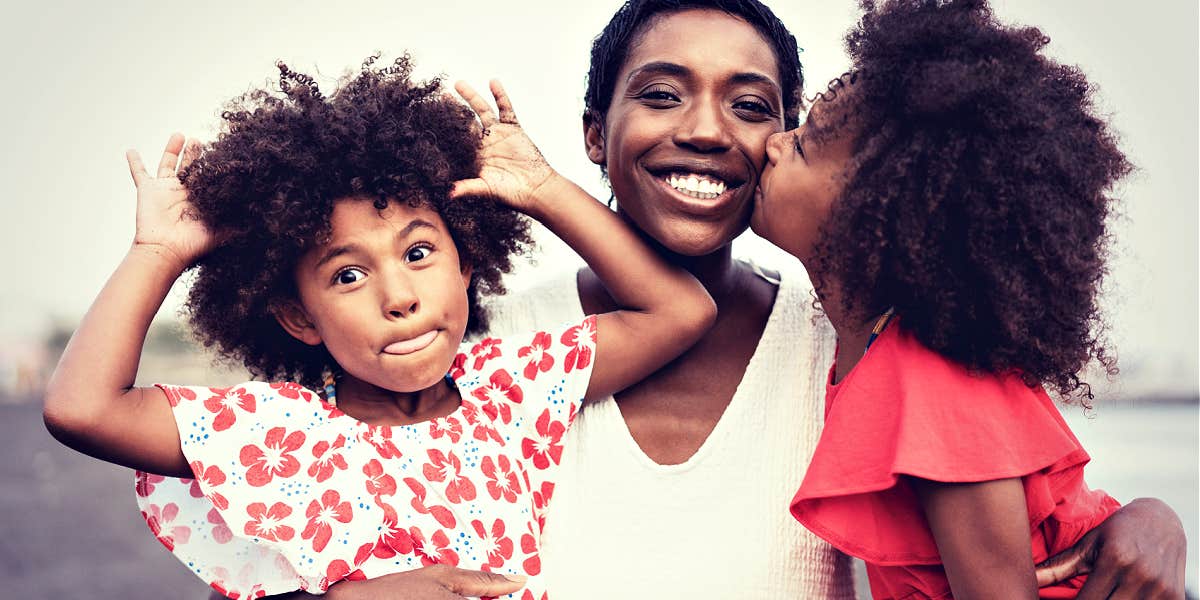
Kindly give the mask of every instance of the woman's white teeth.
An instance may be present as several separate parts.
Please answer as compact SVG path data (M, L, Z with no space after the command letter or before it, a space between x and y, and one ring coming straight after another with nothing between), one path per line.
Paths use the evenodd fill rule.
M667 180L671 187L687 195L702 199L714 199L726 191L726 182L701 175L689 174L671 174Z

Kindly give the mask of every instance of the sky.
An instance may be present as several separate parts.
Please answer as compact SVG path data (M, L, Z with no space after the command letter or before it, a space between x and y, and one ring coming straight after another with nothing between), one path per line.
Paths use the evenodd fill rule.
M620 3L614 0L575 2L525 0L491 3L444 0L436 2L169 2L71 3L54 0L10 6L0 27L0 55L7 57L0 119L6 156L0 163L0 193L4 227L0 252L0 362L29 347L54 323L73 323L81 316L132 241L135 194L122 153L134 147L153 165L169 133L178 130L207 141L215 138L222 102L248 89L269 83L279 58L331 88L337 77L377 51L390 58L406 50L416 59L418 75L463 79L482 90L492 76L503 80L525 128L553 166L600 198L608 198L607 187L584 155L580 117L590 43ZM1048 52L1061 61L1079 65L1098 89L1098 106L1107 115L1138 170L1120 189L1120 215L1112 225L1115 254L1103 298L1122 372L1115 389L1122 394L1197 394L1200 321L1197 250L1198 17L1195 0L1150 0L1136 3L1092 0L998 0L992 3L1002 20L1040 26L1052 40ZM858 16L855 2L835 0L770 2L800 42L810 93L847 68L841 37ZM520 289L543 273L576 265L559 241L540 235L544 253L517 273L509 287ZM768 265L785 265L793 260L748 233L734 245L736 253ZM183 290L179 285L159 317L175 316Z

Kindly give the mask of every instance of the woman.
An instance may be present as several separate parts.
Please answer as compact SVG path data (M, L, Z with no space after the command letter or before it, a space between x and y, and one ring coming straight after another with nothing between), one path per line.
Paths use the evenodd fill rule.
M583 122L587 156L608 175L619 212L670 260L686 267L705 285L719 307L718 320L710 332L686 354L642 382L581 412L572 430L547 519L542 561L554 600L593 598L853 598L848 560L803 530L786 508L803 473L821 422L822 373L833 347L827 326L807 308L808 284L787 273L765 273L732 257L731 241L746 229L768 135L796 126L802 82L795 41L770 10L755 0L632 0L622 7L594 43ZM1182 598L1184 536L1176 515L1160 501L1139 499L1120 510L1055 567L1039 574L1047 581L1087 568L1094 572L1081 598L1106 596L1115 589L1129 597ZM612 302L594 275L585 269L525 294L503 299L492 308L492 327L497 334L556 317L611 310ZM438 567L330 588L333 597L368 598L400 593L405 598L447 598L508 593L512 584L490 574Z

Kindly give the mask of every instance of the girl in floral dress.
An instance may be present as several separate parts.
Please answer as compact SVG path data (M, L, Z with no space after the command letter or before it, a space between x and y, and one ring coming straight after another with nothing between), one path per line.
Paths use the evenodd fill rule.
M511 104L497 82L491 85L498 112L467 86L458 87L483 125L482 135L470 111L444 96L439 81L412 82L406 57L381 70L368 61L329 98L309 78L280 65L282 94L256 90L237 99L223 112L227 130L201 154L198 144L173 135L153 176L134 152L127 155L139 198L133 246L98 297L68 346L47 391L44 420L57 439L82 452L139 470L136 491L147 523L161 542L218 591L233 599L302 590L320 594L333 585L438 564L510 574L520 598L546 598L537 550L564 437L581 400L606 396L642 378L686 349L711 324L715 309L704 289L685 271L666 265L610 212L548 166L517 124ZM572 246L602 277L622 309L521 335L463 345L463 334L485 325L476 299L481 292L502 291L500 276L529 241L526 223L512 209L535 217ZM199 338L261 379L228 388L134 385L144 334L171 285L190 267L197 266L187 305Z
M771 136L752 225L756 232L803 260L839 340L825 399L825 427L790 510L800 522L840 550L865 560L874 598L1074 598L1088 582L1083 576L1039 589L1033 565L1073 545L1120 507L1113 498L1084 484L1082 467L1089 459L1045 390L1091 400L1090 388L1077 375L1091 358L1113 373L1113 364L1098 336L1097 288L1104 269L1109 190L1130 168L1103 119L1095 116L1087 81L1077 69L1058 64L1040 53L1047 41L1038 29L1008 27L997 22L984 1L890 0L874 4L846 39L854 67L819 96L801 128ZM1118 581L1101 577L1087 597L1107 597ZM1172 597L1161 588L1139 590L1138 597Z

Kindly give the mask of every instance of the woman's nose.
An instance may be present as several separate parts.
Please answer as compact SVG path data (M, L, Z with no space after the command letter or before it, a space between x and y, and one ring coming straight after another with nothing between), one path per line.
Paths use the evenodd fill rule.
M676 129L675 143L704 153L717 152L729 149L732 145L726 125L721 114L720 107L714 102L697 100L686 114L685 121Z

